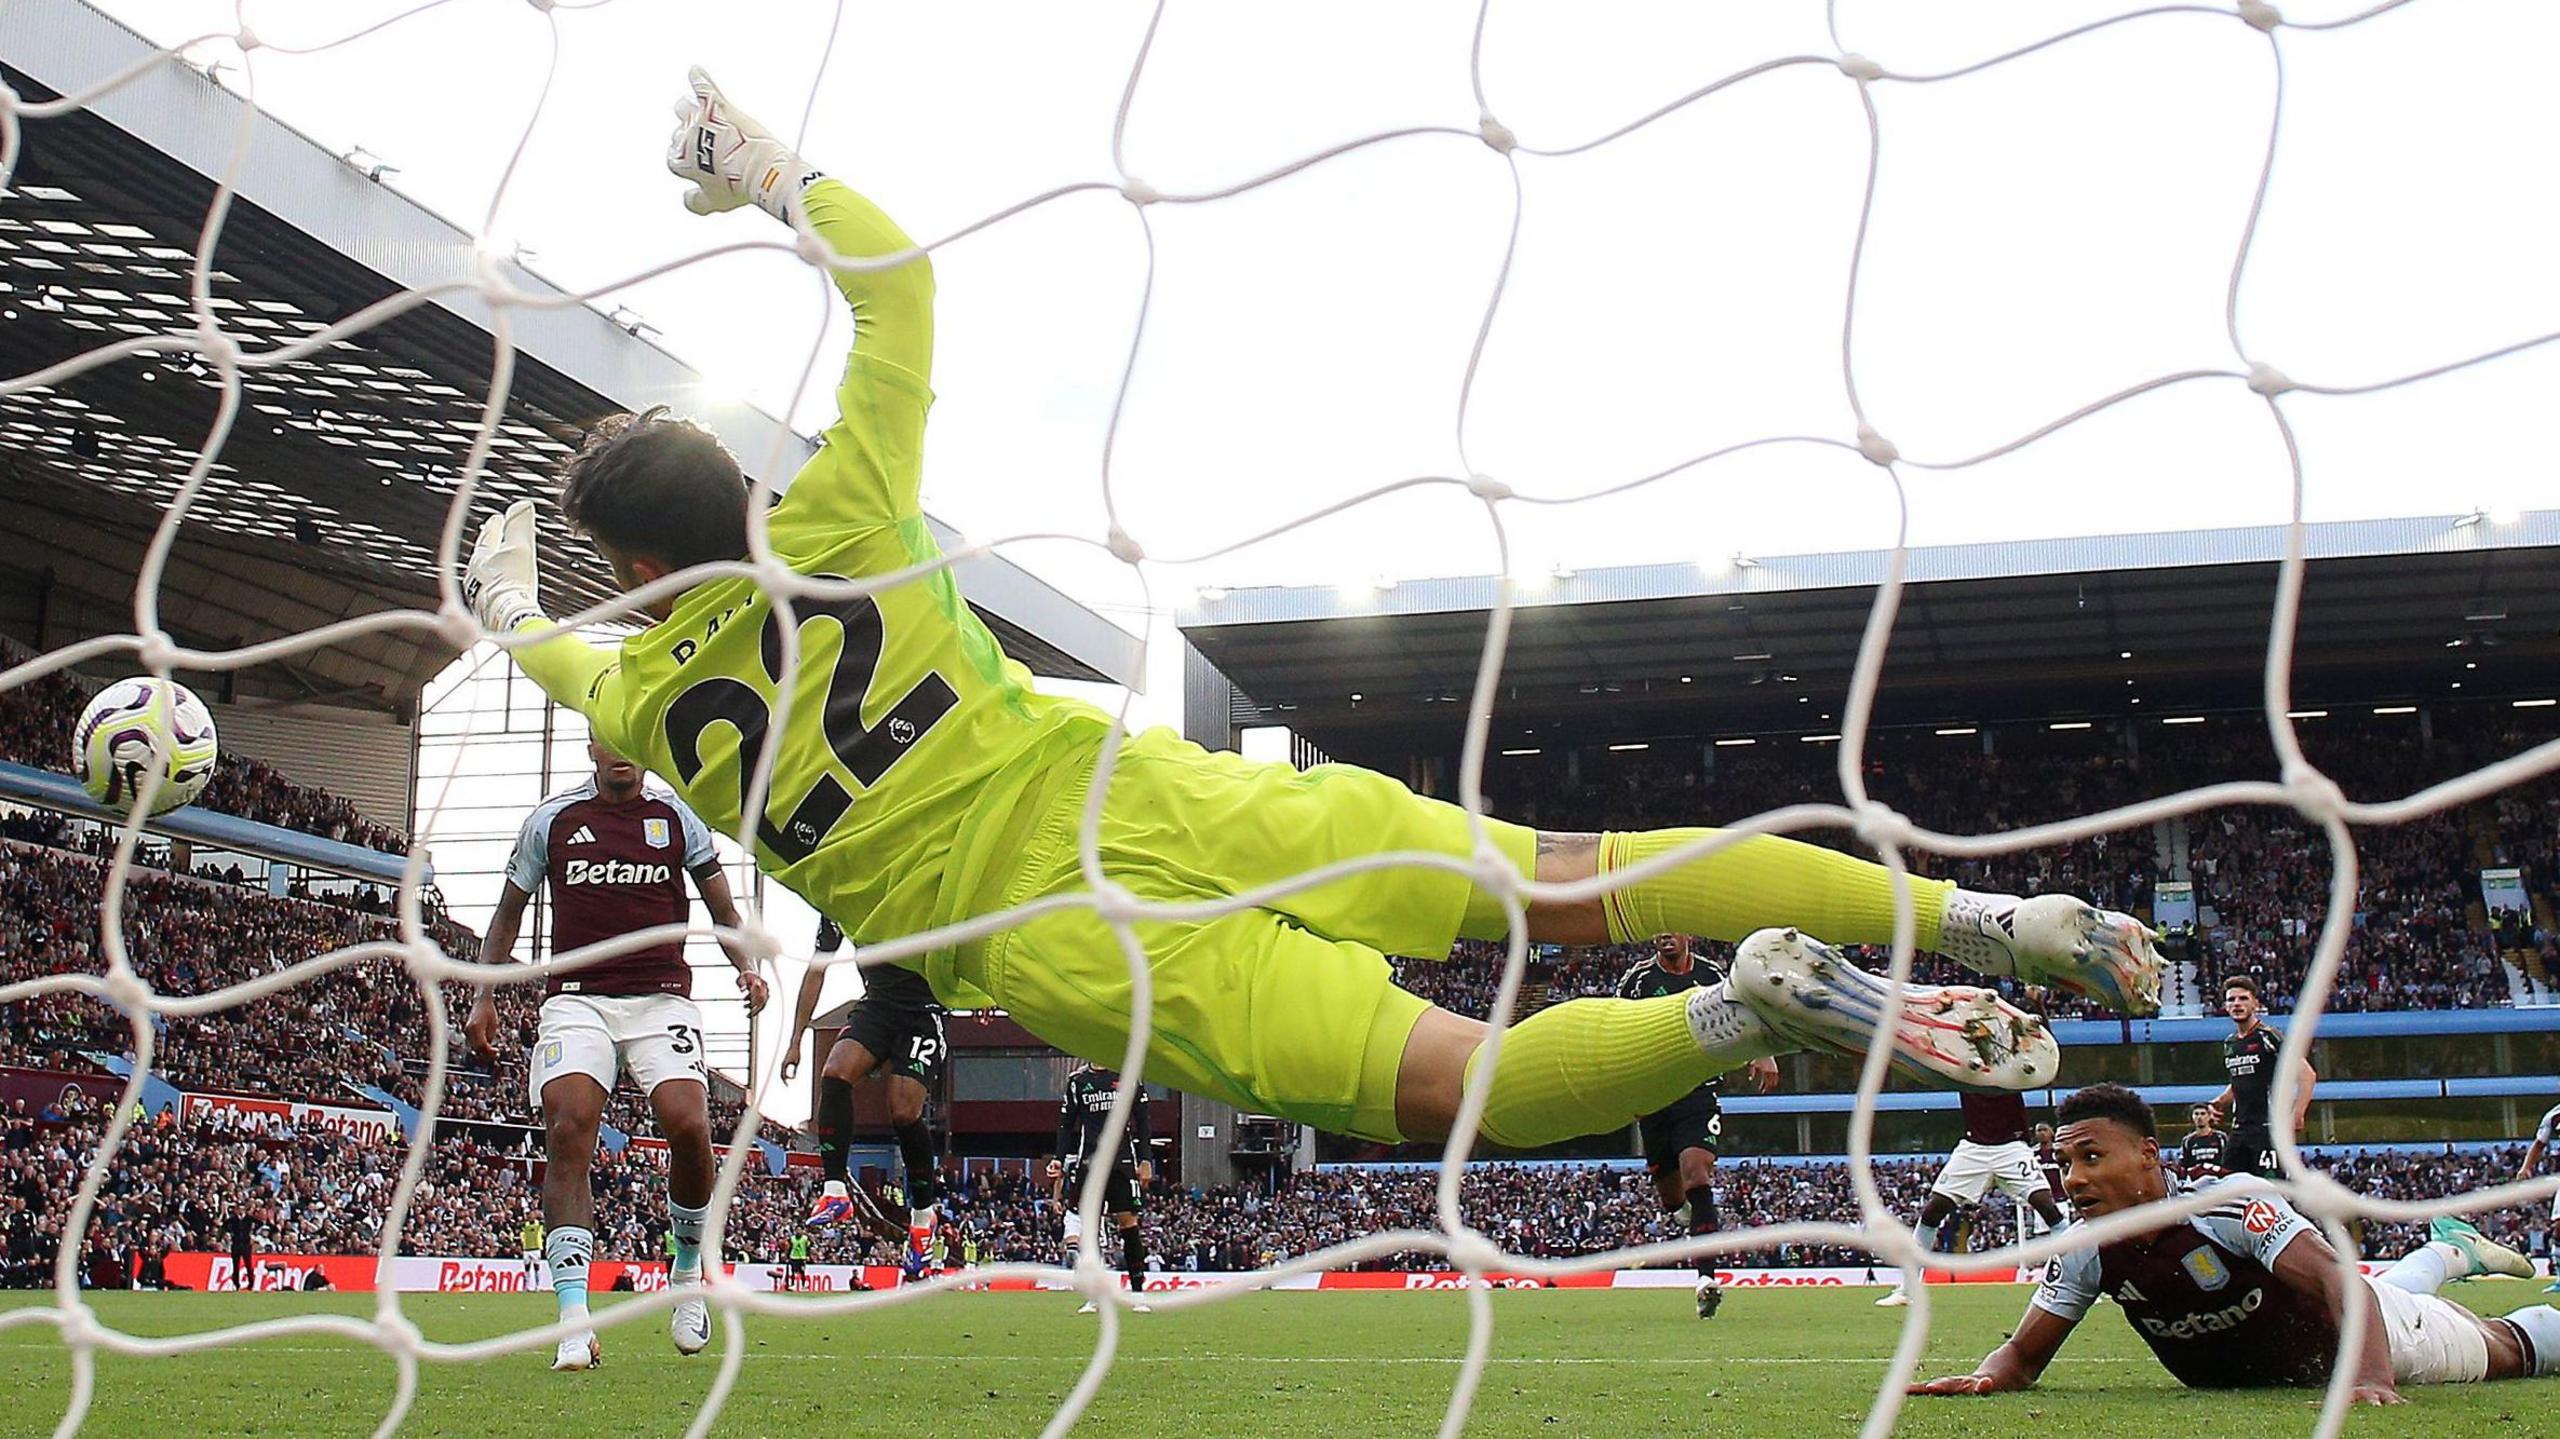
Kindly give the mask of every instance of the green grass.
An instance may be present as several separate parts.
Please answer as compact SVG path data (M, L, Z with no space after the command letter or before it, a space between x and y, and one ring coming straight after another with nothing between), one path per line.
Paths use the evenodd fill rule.
M1873 1309L1874 1290L1733 1291L1717 1320L1698 1322L1681 1290L1496 1293L1496 1345L1469 1431L1479 1435L1812 1436L1854 1433L1898 1334L1899 1312ZM1117 1367L1084 1421L1083 1433L1118 1436L1428 1434L1437 1426L1464 1342L1464 1296L1447 1293L1302 1293L1257 1296L1188 1313L1132 1317ZM715 1431L726 1436L1035 1434L1079 1373L1097 1324L1056 1294L952 1294L885 1313L815 1320L749 1318L746 1367ZM305 1336L171 1360L104 1356L86 1434L108 1436L364 1434L393 1392L390 1361L363 1346ZM551 1375L543 1353L427 1368L405 1434L578 1439L681 1432L712 1381L716 1353L678 1360L658 1316L605 1334L607 1365L587 1374ZM1900 1433L1954 1439L2031 1431L2036 1437L2309 1433L2315 1396L2298 1392L2202 1394L2174 1386L2109 1307L2100 1307L2036 1392L1988 1400L1911 1400ZM2408 1407L2357 1414L2351 1435L2513 1439L2560 1432L2560 1379L2417 1391ZM94 1295L101 1320L134 1333L164 1335L313 1311L368 1315L371 1296ZM0 1329L0 1436L49 1433L68 1393L69 1361L49 1324ZM1925 1372L1962 1372L2014 1323L2027 1291L2005 1285L1942 1290ZM548 1296L411 1296L405 1308L431 1339L465 1341L548 1320ZM2489 1313L2539 1301L2538 1285L2502 1282L2461 1286L2456 1295Z

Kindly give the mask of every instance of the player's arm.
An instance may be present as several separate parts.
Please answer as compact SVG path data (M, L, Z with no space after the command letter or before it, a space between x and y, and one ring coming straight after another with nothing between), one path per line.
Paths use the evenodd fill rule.
M796 516L837 525L881 525L917 515L923 416L929 399L935 284L931 261L884 211L840 181L827 179L726 98L699 66L690 73L690 95L677 104L679 123L668 149L668 169L695 187L684 196L687 208L705 214L754 204L776 218L807 230L842 259L905 258L877 268L829 268L831 279L853 309L854 339L840 387L838 419L823 433L821 451L796 477L788 492Z
M2215 1113L2217 1124L2227 1121L2233 1110L2236 1098L2236 1086L2226 1085L2225 1089L2208 1103L2207 1107Z
M750 1015L759 1013L769 1000L769 984L755 968L755 956L733 936L745 928L745 921L736 906L725 872L721 868L708 826L683 801L670 799L684 836L684 861L707 912L720 929L719 944L738 976L738 987L746 999Z
M1149 1101L1142 1085L1137 1084L1127 1132L1134 1138L1133 1151L1138 1157L1135 1176L1140 1186L1151 1184L1154 1176L1152 1160L1152 1133L1149 1121Z
M483 522L464 572L462 595L481 625L492 634L537 636L548 632L553 637L512 650L511 657L552 699L587 716L601 738L621 749L627 746L603 727L623 711L617 651L588 644L546 617L540 609L534 501L520 500Z
M795 1078L800 1062L800 1044L811 1025L820 1002L825 976L823 969L812 966L805 971L798 991L792 1024L785 1040L779 1078L789 1080Z
M520 932L522 917L531 898L530 888L520 886L513 872L501 886L500 895L484 931L479 956L483 964L509 960ZM498 1021L493 989L484 986L478 992L464 1023L465 1036L472 1048L484 1057L495 1058ZM524 853L520 843L519 858Z
M2269 1268L2274 1278L2290 1290L2319 1296L2343 1327L2348 1305L2360 1305L2364 1313L2364 1332L2351 1393L2352 1403L2383 1405L2405 1402L2398 1393L2384 1322L2377 1295L2352 1269L2341 1265L2337 1255L2321 1235L2306 1224L2276 1256Z
M2318 1075L2306 1058L2296 1062L2297 1085L2293 1116L2293 1132L2298 1136L2302 1131L2312 1101Z
M2083 1248L2052 1259L2015 1333L1967 1374L1945 1377L1912 1386L1910 1393L1928 1395L1975 1395L2021 1390L2035 1384L2063 1344L2100 1296L2103 1274L2096 1250Z
M1908 1392L1915 1395L1979 1395L2023 1390L2035 1384L2075 1328L2078 1321L2031 1302L2015 1333L1980 1362L1972 1373L1945 1377L1913 1385Z

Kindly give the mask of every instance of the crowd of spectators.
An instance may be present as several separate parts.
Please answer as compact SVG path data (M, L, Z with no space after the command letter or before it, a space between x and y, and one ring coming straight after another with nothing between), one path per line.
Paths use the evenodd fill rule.
M199 807L379 851L405 853L411 844L406 831L363 814L350 800L321 788L295 784L264 763L225 750L205 791L192 803ZM64 672L58 671L0 693L0 759L60 773L69 771L77 720L93 694Z
M269 1116L215 1111L150 1117L131 1128L112 1163L85 1242L125 1277L176 1250L223 1252L231 1220L245 1215L259 1253L374 1253L406 1150L398 1138ZM1143 1221L1154 1268L1229 1272L1265 1266L1354 1239L1435 1225L1435 1171L1368 1167L1281 1175L1274 1186L1153 1187ZM1466 1219L1512 1253L1557 1259L1674 1238L1684 1232L1661 1212L1646 1176L1627 1166L1492 1164L1471 1167L1461 1186ZM534 1137L439 1134L397 1245L400 1254L508 1257L518 1252L517 1228L539 1208ZM89 1103L69 1097L36 1113L17 1100L0 1119L0 1287L46 1284L74 1194L107 1118ZM1023 1171L956 1167L945 1179L945 1245L949 1261L1057 1263L1063 1254L1061 1199ZM1718 1169L1718 1194L1728 1229L1855 1221L1856 1205L1845 1164L1730 1160ZM662 1255L667 1222L663 1152L637 1146L598 1155L592 1174L598 1257L643 1260ZM2321 1161L2348 1188L2380 1198L2419 1199L2481 1187L2514 1174L2518 1150L2450 1155L2415 1150L2349 1155ZM816 1189L810 1169L775 1178L752 1165L727 1218L726 1254L741 1261L779 1258ZM1721 1258L1726 1265L1872 1267L1866 1250L1830 1243L1785 1243ZM1935 1160L1881 1160L1875 1173L1897 1216L1915 1213L1938 1169ZM1997 1200L1962 1212L1948 1232L1974 1252L2015 1241L2013 1209ZM2552 1239L2544 1205L2478 1216L2484 1231L2530 1253L2548 1254ZM843 1227L816 1236L819 1262L894 1264L897 1243ZM2360 1236L2365 1257L2394 1257L2426 1241L2423 1225L2373 1224ZM1433 1253L1417 1249L1369 1256L1354 1268L1440 1267Z

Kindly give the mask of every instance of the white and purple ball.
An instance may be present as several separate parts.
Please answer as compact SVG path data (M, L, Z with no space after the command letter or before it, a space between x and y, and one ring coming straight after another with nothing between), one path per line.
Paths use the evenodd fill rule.
M165 814L197 798L211 778L219 752L214 722L202 701L182 684L145 676L118 681L101 690L83 712L74 731L73 771L93 799L112 810L129 810L146 777L156 772L163 778L152 800L151 814Z

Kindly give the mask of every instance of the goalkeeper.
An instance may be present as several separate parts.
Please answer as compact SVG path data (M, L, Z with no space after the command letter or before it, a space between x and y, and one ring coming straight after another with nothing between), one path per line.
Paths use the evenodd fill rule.
M771 790L755 828L759 864L867 945L1087 888L1077 863L1080 824L1111 719L1086 703L1040 694L965 605L947 567L863 597L796 600L798 666L781 672L781 619L748 577L710 578L645 607L654 624L610 650L564 635L513 652L546 692L588 716L599 738L673 783L708 822L733 833L755 767L771 760ZM1135 922L1154 985L1146 1079L1320 1127L1384 1142L1445 1137L1488 1028L1395 988L1384 954L1444 958L1455 939L1503 936L1504 910L1460 872L1408 864L1365 871L1217 918ZM1811 1047L1862 1054L1877 1026L1885 982L1846 964L1821 943L1887 943L1893 892L1884 868L1785 838L1756 837L1587 901L1530 903L1526 928L1542 944L1632 943L1668 931L1745 941L1727 983L1647 1000L1582 999L1545 1009L1505 1037L1481 1128L1496 1143L1521 1149L1621 1127L1754 1058ZM696 214L754 205L848 258L905 255L888 267L834 272L855 319L836 420L768 517L772 553L801 575L863 578L925 565L939 556L918 503L933 338L934 271L897 225L852 189L813 170L727 101L697 68L667 158ZM1304 772L1204 750L1158 728L1121 745L1100 812L1098 854L1107 879L1145 901L1207 903L1345 859L1400 850L1471 856L1468 817L1365 769L1327 765ZM654 410L601 422L566 466L560 504L628 590L699 564L747 558L747 485L734 458L704 429ZM1062 1051L1116 1067L1133 1024L1129 964L1109 925L1078 906L910 960L951 1006L997 1006ZM2140 923L2063 895L2021 900L1913 878L1918 943L1982 972L2083 992L2127 1013L2156 1009L2160 964ZM2017 1090L2051 1082L2059 1054L2044 1025L1980 989L1915 986L1891 1044L1898 1069L1939 1086ZM493 632L540 633L531 501L486 521L465 575L469 603ZM1488 819L1490 838L1522 873L1556 884L1612 874L1707 832L1548 834ZM792 693L789 724L776 734L772 714L783 686Z

